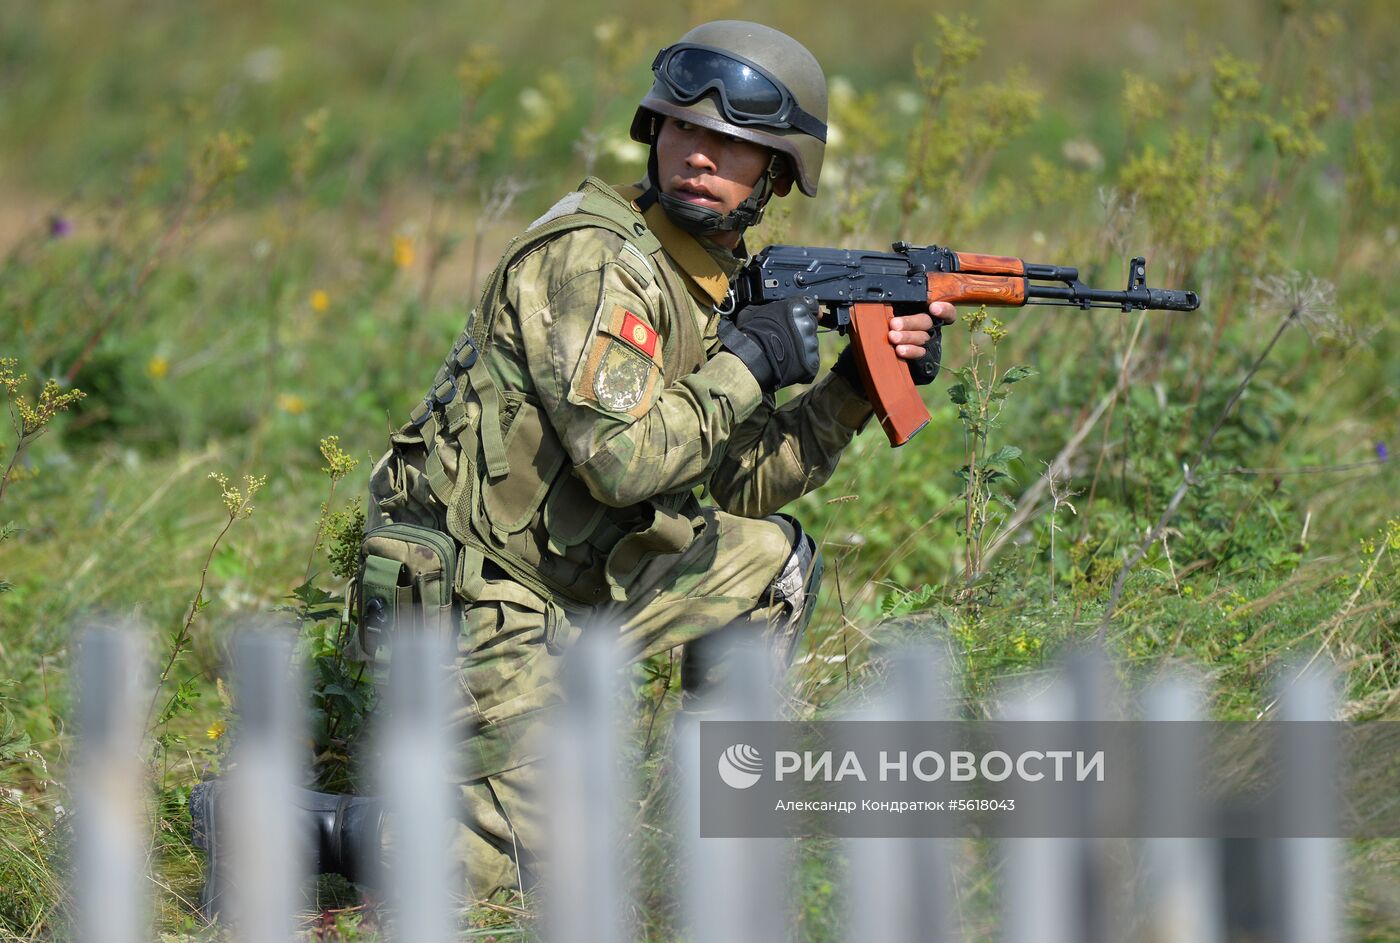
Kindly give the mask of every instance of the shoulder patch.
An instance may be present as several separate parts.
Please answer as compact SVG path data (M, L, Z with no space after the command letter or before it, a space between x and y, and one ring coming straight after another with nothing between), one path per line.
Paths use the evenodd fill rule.
M605 334L599 334L590 349L575 384L575 392L581 401L591 401L612 412L623 413L638 418L648 410L656 394L660 372L653 361L623 341Z
M623 316L619 333L622 339L650 357L654 356L657 343L657 334L632 312L623 309Z
M646 412L657 394L661 376L661 356L658 332L638 315L619 304L613 304L610 312L603 314L599 320L598 331L584 358L573 385L575 401L593 402L610 411L639 417Z
M619 412L630 412L641 404L653 385L654 365L648 360L638 356L614 340L603 353L594 380L593 392L599 403L608 409Z
M657 331L637 314L619 304L614 304L610 313L601 319L600 330L639 351L662 367L663 358L659 349L659 336Z

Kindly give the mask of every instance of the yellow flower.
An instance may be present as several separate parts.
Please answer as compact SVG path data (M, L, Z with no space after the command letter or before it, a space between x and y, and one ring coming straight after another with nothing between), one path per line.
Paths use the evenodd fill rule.
M393 262L398 268L405 269L413 265L414 259L414 248L412 240L408 236L400 234L395 236L393 242Z
M304 413L306 408L304 399L297 394L287 393L279 393L277 397L277 402L278 408L287 413L293 415L300 415Z
M209 477L220 485L222 501L232 521L250 516L253 508L250 502L266 483L266 476L244 475L243 480L244 487L240 489L232 487L226 475L219 472L210 472Z
M358 461L339 448L339 436L329 436L320 439L320 450L328 465L322 469L335 483L352 471L358 465Z
M207 738L212 741L216 741L222 738L226 731L226 726L223 720L216 720L212 725L207 728L206 733Z
M146 371L149 377L156 380L160 380L166 378L169 372L169 363L167 358L158 355L150 358L146 366Z
M311 308L318 313L322 313L329 309L330 303L330 296L324 289L317 289L311 293L309 301Z

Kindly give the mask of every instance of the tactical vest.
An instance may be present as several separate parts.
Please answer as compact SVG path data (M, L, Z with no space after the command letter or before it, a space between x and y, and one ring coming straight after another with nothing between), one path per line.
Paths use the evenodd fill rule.
M690 516L698 504L689 489L663 495L627 508L611 508L595 499L573 469L566 452L537 400L523 392L499 389L487 366L497 320L505 307L506 273L529 253L560 234L585 227L603 228L623 239L616 260L644 287L649 304L670 310L670 331L663 341L663 381L668 386L703 365L714 316L705 328L699 322L710 305L701 305L627 195L590 177L510 243L482 291L480 302L409 422L390 437L390 448L372 472L369 529L392 522L446 532L458 546L451 581L457 603L469 603L481 597L485 561L549 604L548 641L567 615L622 596L628 579L652 554L682 551L694 537Z

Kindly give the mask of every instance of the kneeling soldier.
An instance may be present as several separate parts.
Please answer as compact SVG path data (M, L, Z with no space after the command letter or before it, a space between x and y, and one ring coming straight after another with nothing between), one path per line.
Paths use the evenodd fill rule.
M739 636L765 635L779 664L787 666L812 611L822 569L817 544L782 507L828 480L842 451L872 415L849 351L818 381L817 306L797 301L733 310L728 284L747 256L742 237L774 196L816 192L826 137L826 86L821 67L805 47L781 32L753 23L721 20L695 28L654 58L654 83L635 112L630 136L650 147L647 177L638 185L612 187L590 177L511 242L431 390L374 470L369 528L394 521L451 535L453 550L444 628L457 639L458 665L467 702L460 719L476 778L464 784L458 847L473 895L532 884L543 851L536 769L526 736L558 698L559 658L588 626L618 631L630 658L641 659L682 646L682 707L690 707L717 681L717 651ZM889 339L904 360L936 357L934 321L952 321L952 307L939 303L927 313L893 320ZM367 567L361 597L380 606L361 609L361 638L373 649L375 627L399 591L398 562L386 588ZM786 386L814 383L780 408L774 394ZM696 499L702 485L714 504Z

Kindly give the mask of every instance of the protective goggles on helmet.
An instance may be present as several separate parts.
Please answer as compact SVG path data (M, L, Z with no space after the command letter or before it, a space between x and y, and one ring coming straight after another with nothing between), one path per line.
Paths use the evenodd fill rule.
M824 122L802 109L786 86L757 64L727 51L699 44L680 43L661 50L653 61L652 70L656 76L682 104L692 104L711 90L715 90L724 116L733 124L794 128L825 143L827 130Z

